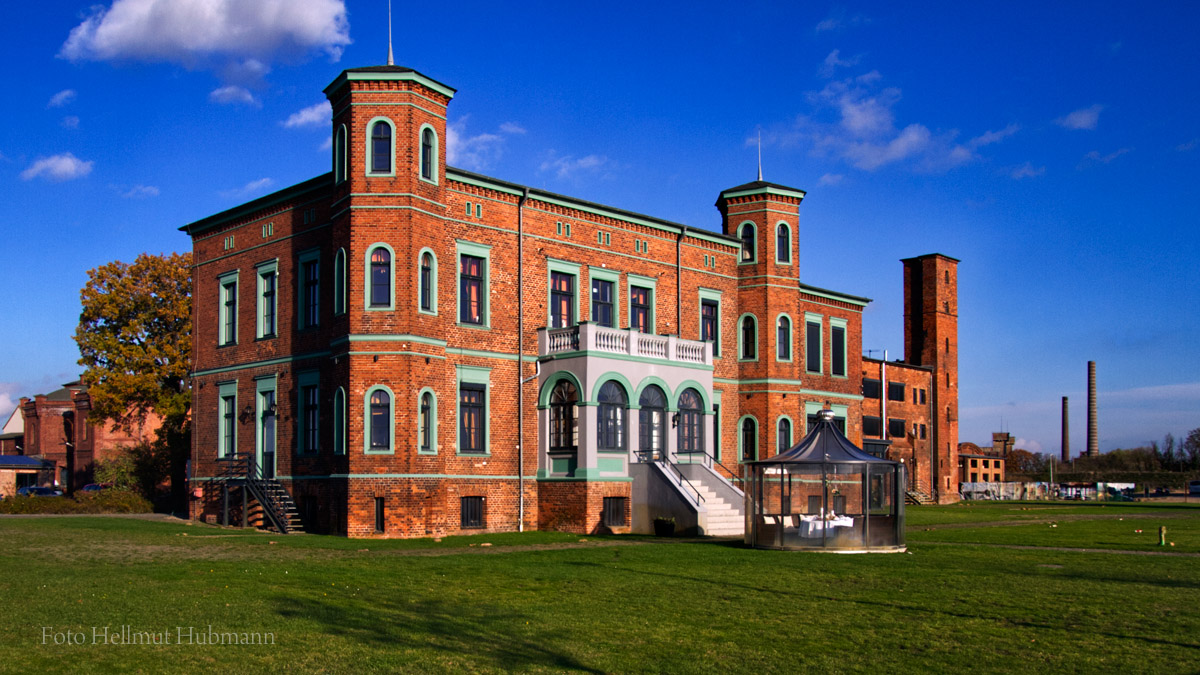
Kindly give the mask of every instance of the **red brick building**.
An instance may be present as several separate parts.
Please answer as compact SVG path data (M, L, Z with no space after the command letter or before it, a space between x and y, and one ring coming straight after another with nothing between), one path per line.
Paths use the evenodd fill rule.
M128 431L89 419L91 400L85 384L76 380L50 393L22 399L13 415L21 417L21 431L3 435L0 444L3 454L16 454L40 458L48 464L35 480L37 485L56 487L66 492L72 492L93 481L95 462L112 458L124 448L153 440L161 421L153 414L142 424Z
M1015 439L1008 432L993 432L993 445L982 447L970 442L959 444L960 475L963 483L1005 482L1007 460L1015 445Z
M863 358L862 379L864 432L863 440L866 445L886 448L889 458L905 462L907 468L910 491L920 501L956 502L960 480L958 472L957 264L958 260L938 253L904 260L905 286L905 358L893 361Z
M861 315L869 299L808 285L799 279L799 208L805 192L759 180L720 192L721 232L708 231L445 166L446 116L455 90L408 68L384 66L346 70L324 90L332 106L333 172L184 226L194 246L193 517L237 517L241 501L229 467L251 459L250 472L295 507L306 529L356 536L416 536L532 528L578 531L647 529L653 516L673 515L684 530L730 534L741 531L740 462L773 455L801 439L810 418L827 405L857 444L863 441ZM953 300L953 285L929 286L912 268L953 271L944 255L904 262L916 307L907 321L920 335L910 346L931 372L946 365L936 343L953 328L956 314L936 311L935 297ZM956 386L925 385L956 410Z

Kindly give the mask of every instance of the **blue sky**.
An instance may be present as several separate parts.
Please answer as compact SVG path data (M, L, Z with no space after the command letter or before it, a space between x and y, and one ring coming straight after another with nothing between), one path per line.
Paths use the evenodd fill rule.
M1086 361L1098 361L1101 448L1129 447L1200 426L1200 360L1192 343L1200 330L1196 183L1200 177L1200 42L1193 37L1200 11L1191 3L927 3L917 12L887 3L519 3L395 3L395 60L459 89L449 116L451 165L701 227L717 228L716 194L755 177L755 137L762 131L764 178L809 191L801 209L801 276L805 282L875 299L864 316L863 348L903 355L901 258L937 251L960 259L961 439L987 444L1001 425L1029 449L1058 452L1060 397L1071 397L1074 453L1085 448ZM190 248L178 226L329 170L328 125L321 90L344 68L381 64L386 58L386 3L381 0L112 0L102 3L58 1L6 6L0 32L8 104L0 111L0 218L7 254L0 270L0 416L21 396L50 390L80 373L72 337L86 270L112 260Z

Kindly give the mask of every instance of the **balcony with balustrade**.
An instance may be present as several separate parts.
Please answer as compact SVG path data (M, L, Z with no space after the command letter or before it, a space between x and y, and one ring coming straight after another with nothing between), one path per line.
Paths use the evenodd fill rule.
M684 339L671 335L653 335L642 333L634 329L615 329L588 322L583 322L575 326L551 329L539 329L538 357L568 358L578 356L591 356L623 360L644 361L711 370L713 364L712 343Z

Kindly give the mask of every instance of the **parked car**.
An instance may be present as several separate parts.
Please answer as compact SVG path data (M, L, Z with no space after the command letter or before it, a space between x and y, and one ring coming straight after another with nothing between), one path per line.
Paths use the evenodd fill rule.
M18 489L17 494L23 496L43 496L54 497L63 495L62 491L54 488L44 487L30 486Z
M82 492L97 492L111 488L114 486L110 483L105 483L101 484L95 483L84 485L81 489Z
M1155 489L1154 494L1157 495L1170 495L1170 490L1164 486L1160 486Z

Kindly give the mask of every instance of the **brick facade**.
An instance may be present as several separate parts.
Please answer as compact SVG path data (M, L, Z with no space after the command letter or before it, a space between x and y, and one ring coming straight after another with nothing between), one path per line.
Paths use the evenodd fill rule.
M91 400L85 385L77 381L51 393L20 399L16 414L22 415L24 424L23 433L19 439L10 439L2 454L15 453L20 446L20 454L42 458L53 465L38 477L38 485L58 487L67 493L94 481L95 462L116 458L123 449L154 440L162 420L152 413L141 423L129 429L122 429L110 423L97 421L90 416Z
M410 69L387 66L345 71L325 90L333 109L334 172L183 227L194 245L193 518L212 518L219 506L217 455L224 446L262 461L269 416L276 426L274 472L309 517L309 529L357 537L428 536L481 531L461 526L463 497L484 498L484 532L535 528L601 532L604 497L630 497L630 479L580 471L576 479L539 475L539 384L538 331L551 323L550 274L567 270L571 280L569 323L593 321L592 279L614 280L615 330L630 326L631 286L651 288L649 333L701 340L701 302L717 298L719 309L708 399L720 409L703 411L721 473L737 476L742 458L777 454L779 419L789 420L793 445L803 436L808 415L829 404L841 413L851 440L862 442L861 316L868 299L803 284L798 269L802 191L759 181L721 192L722 233L711 232L445 167L446 113L455 91ZM462 405L481 390L483 452L465 452ZM372 395L391 401L384 445L371 432ZM275 277L275 333L264 335L263 278ZM481 258L481 303L475 312L463 264ZM747 314L756 320L754 358L742 358L742 320ZM431 448L422 448L423 394L434 397ZM305 447L311 403L303 398L316 386L316 448ZM432 255L430 307L422 307L422 258ZM740 226L753 223L756 255L743 261ZM739 452L742 424L749 419L757 426L756 447ZM315 324L310 326L307 277L317 264ZM806 325L812 321L821 344L810 369ZM790 321L787 350L778 347L780 317ZM780 224L786 226L786 257L777 246ZM383 499L383 528L377 528L377 499ZM425 151L426 129L434 141Z

